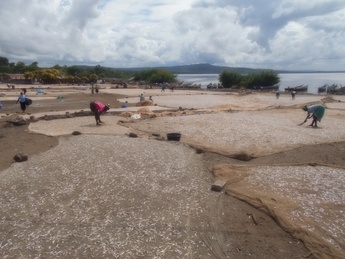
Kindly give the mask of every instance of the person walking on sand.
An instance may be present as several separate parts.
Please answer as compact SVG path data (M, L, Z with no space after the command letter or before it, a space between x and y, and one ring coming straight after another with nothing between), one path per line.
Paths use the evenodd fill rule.
M295 91L291 91L291 96L293 101L295 98L296 92Z
M276 99L279 99L280 93L280 91L278 89L276 92Z
M106 105L99 101L94 101L90 103L90 108L93 114L95 115L96 125L101 125L101 123L103 123L100 118L100 115L104 112L108 111L110 109L110 105L108 104Z
M317 121L321 122L321 120L323 117L325 111L325 107L323 105L319 104L315 104L315 105L308 106L310 107L304 106L302 109L305 111L307 111L307 116L303 123L302 124L306 122L309 118L313 118L312 123L308 126L317 127Z
M26 108L27 108L26 97L24 93L22 92L21 92L16 102L16 105L19 101L22 112L25 112Z

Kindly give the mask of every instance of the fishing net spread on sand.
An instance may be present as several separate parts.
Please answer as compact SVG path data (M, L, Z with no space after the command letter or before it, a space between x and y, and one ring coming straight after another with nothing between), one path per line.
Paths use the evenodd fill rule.
M148 108L146 107L142 108L141 108L137 110L137 113L144 115L149 115L154 113Z
M264 211L271 215L283 228L297 238L301 239L314 255L320 258L345 258L345 177L345 169L322 166L263 166L239 167L224 164L213 167L213 174L218 178L227 181L226 190L227 193L247 202Z
M153 106L154 104L152 101L148 100L144 100L139 102L135 105L138 106Z

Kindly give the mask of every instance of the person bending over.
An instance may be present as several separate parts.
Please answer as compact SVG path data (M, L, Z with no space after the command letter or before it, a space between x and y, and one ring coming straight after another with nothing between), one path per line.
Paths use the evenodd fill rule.
M101 125L102 122L100 118L100 115L105 112L109 110L110 108L109 104L106 105L99 101L94 101L90 103L90 108L92 112L95 116L96 123L97 125Z
M320 122L323 116L325 111L325 107L324 106L319 104L315 104L308 107L306 106L305 105L302 109L308 113L306 119L304 120L304 124L309 118L313 118L312 123L308 126L317 127L317 121L319 121Z

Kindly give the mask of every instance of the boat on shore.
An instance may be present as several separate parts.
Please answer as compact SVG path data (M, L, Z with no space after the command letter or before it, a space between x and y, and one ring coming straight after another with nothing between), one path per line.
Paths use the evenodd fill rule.
M320 93L328 91L329 85L327 84L322 85L324 86L318 87L318 93Z
M303 92L308 91L308 85L302 85L304 84L293 87L290 87L290 86L286 88L285 89L286 92L296 91L297 92Z
M266 86L253 86L252 90L253 89L258 90L278 90L280 86L280 84L274 84L276 85Z
M328 94L333 94L344 95L345 93L345 86L340 85L336 84L331 84L333 85L328 86L327 91Z

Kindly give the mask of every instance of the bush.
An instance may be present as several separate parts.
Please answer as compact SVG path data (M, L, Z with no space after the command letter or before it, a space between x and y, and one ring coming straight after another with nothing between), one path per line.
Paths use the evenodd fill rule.
M269 70L266 70L264 71L252 73L247 74L243 83L246 88L262 87L267 86L271 86L279 83L280 81L280 79L277 73L273 71Z
M224 88L230 88L234 86L240 86L243 79L243 75L241 73L234 71L222 71L220 75L219 76L219 80Z
M252 88L260 86L271 86L279 83L280 79L277 73L271 70L265 70L263 71L250 73L248 74L242 74L238 72L234 71L223 71L219 76L219 80L225 89L226 88L230 88L232 87L236 88L241 87Z
M135 77L134 75L134 80L137 81L144 81L147 83L169 83L176 82L176 75L166 70L162 69L153 69L149 70L146 70L136 73Z

